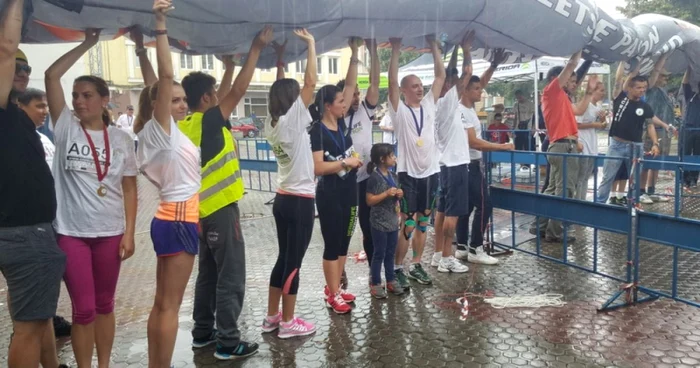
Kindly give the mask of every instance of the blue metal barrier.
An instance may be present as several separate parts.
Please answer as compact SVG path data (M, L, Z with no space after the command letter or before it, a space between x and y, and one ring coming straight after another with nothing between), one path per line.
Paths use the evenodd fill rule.
M513 230L512 244L494 243L497 247L519 251L621 282L622 286L599 310L604 311L656 299L661 296L670 298L695 306L700 306L696 301L678 296L678 262L679 250L700 251L697 237L700 232L700 221L680 217L683 200L688 198L680 187L680 174L685 170L700 171L700 157L686 157L683 163L679 157L670 156L649 160L640 157L626 158L514 151L510 152L492 152L484 156L488 168L492 162L507 162L511 164L511 183L505 187L493 185L492 170L487 170L493 206L511 212L511 226ZM583 158L588 157L596 158L596 166L602 166L605 160L626 160L635 174L630 178L632 199L626 208L563 197L567 194L564 188L562 197L539 194L540 174L536 171L534 190L520 190L515 173L515 164L529 164L542 165L551 156L563 156L563 169L566 174L567 157ZM535 252L522 248L515 241L515 212L562 221L565 225L564 230L561 259L542 254L539 223L536 228L537 235ZM633 204L639 202L641 173L644 169L661 170L672 170L676 172L674 211L672 216L642 211ZM673 247L671 293L640 284L640 244L641 240ZM627 235L627 250L624 278L601 271L598 264L598 230ZM567 224L577 224L593 228L593 267L584 267L568 261ZM594 198L597 197L597 174L594 174ZM638 292L646 293L647 297L639 297ZM491 240L494 233L491 227ZM617 301L624 296L622 303Z

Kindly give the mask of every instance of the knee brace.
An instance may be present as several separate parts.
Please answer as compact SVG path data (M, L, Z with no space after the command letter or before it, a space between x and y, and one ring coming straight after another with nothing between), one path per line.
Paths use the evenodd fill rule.
M419 218L419 223L417 227L419 231L420 231L424 233L427 231L427 227L430 221L430 219L429 217L424 215Z
M412 236L414 229L416 226L416 222L410 217L405 221L404 225L403 234L406 240L410 240Z

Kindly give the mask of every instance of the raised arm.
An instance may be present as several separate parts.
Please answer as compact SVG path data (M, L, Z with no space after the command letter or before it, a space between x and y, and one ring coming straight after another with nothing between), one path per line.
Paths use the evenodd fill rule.
M137 28L133 28L130 33L131 38L134 42L136 46L135 53L138 59L139 59L140 67L145 86L153 85L157 82L157 78L155 72L149 59L147 54L147 50L144 45L143 34Z
M167 35L166 18L166 13L172 5L171 0L155 0L154 6L154 10L156 21L156 54L158 66L158 92L155 103L153 114L155 119L161 126L166 134L170 135L171 119L171 105L174 77L170 48Z
M638 62L634 70L631 71L627 76L623 85L623 92L627 92L630 86L632 78L633 78L639 75L640 70L641 66L641 62Z
M233 111L245 94L252 79L258 59L262 50L273 40L273 31L271 26L265 26L256 36L252 44L245 62L231 89L219 103L219 108L224 118L228 119Z
M23 16L23 0L7 0L0 16L0 108L6 109L11 91L12 91L16 67L16 55L21 37L21 32Z
M581 85L594 61L590 60L584 60L584 61L580 67L575 71L576 75L576 89L580 88Z
M391 107L396 113L400 100L400 87L398 77L398 73L401 44L401 38L391 38L390 41L392 48L392 52L389 65L388 76L389 88L388 95Z
M285 74L284 67L285 69L284 56L288 39L281 45L275 41L272 42L272 46L277 56L277 61L276 65L277 71L276 80L280 80L285 78Z
M498 66L505 62L507 59L509 54L503 48L499 48L494 50L494 57L488 69L484 71L484 72L480 78L481 82L481 87L486 88Z
M567 84L575 70L580 60L582 55L582 51L579 51L571 57L562 71L558 77L558 82L563 89Z
M469 31L463 38L460 45L463 51L463 59L462 72L459 80L456 87L457 87L458 99L462 94L465 89L466 89L468 82L471 78L473 73L473 69L471 53L471 46L474 39L475 35L474 31ZM454 58L456 63L456 58L457 52L453 52L452 58ZM453 63L451 59L450 64Z
M345 81L343 93L344 100L346 101L345 108L343 112L344 116L352 104L348 103L352 100L357 87L357 82L358 66L359 60L357 56L358 54L358 48L363 44L363 40L359 38L351 37L348 42L348 44L351 50L351 56Z
M45 79L47 99L52 123L54 126L65 106L65 97L61 83L61 79L70 68L91 48L99 41L100 30L92 29L85 30L85 40L79 45L61 57L48 68L45 73Z
M368 39L364 41L366 46L369 49L371 61L369 75L370 84L368 89L366 93L365 99L369 105L376 106L378 102L379 98L380 70L380 61L378 56L377 45L376 40L372 39Z
M436 40L434 35L426 35L426 41L431 49L434 61L434 73L435 77L431 89L436 103L438 101L441 92L446 79L446 73L438 41Z
M234 73L235 69L235 63L232 55L226 55L222 57L222 62L225 68L221 83L217 92L217 98L220 100L224 99L226 95L230 92Z
M593 93L597 87L598 83L598 78L594 75L588 77L588 82L586 92L583 98L581 98L579 102L573 105L573 111L575 116L580 116L584 114L590 105Z
M613 89L613 98L616 98L622 91L624 81L624 77L625 63L627 62L621 61L616 72L615 79L615 83Z
M649 80L649 86L650 88L655 86L659 76L663 70L668 57L671 53L667 53L662 55L656 63L653 70L650 75Z
M317 59L315 47L315 40L312 34L305 29L299 29L294 31L295 35L307 43L307 63L304 78L304 84L301 90L300 95L304 103L304 105L308 107L312 102L317 80Z

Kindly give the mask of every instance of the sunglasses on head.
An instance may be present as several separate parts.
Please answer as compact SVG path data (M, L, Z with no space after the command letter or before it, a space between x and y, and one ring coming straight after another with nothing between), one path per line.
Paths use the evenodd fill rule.
M31 66L27 65L16 64L15 74L19 74L22 71L26 72L28 75L31 74L32 70Z

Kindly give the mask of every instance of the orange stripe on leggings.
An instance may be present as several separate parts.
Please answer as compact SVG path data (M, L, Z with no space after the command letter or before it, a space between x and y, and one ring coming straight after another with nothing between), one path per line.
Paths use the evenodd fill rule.
M283 289L283 294L289 295L290 288L294 278L298 272L298 268L295 268L289 276L284 284Z

